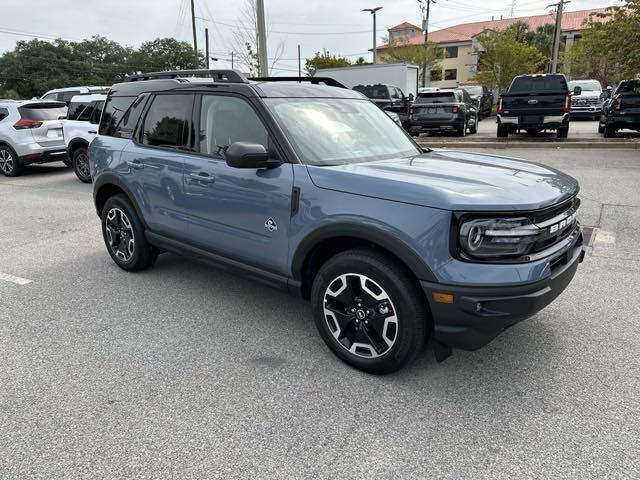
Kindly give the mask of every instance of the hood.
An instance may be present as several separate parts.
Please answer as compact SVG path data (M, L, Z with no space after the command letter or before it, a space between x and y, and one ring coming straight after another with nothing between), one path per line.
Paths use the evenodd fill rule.
M448 150L434 150L411 159L405 158L337 166L308 166L312 182L320 188L449 210L486 211L507 211L539 209L558 203L577 194L579 186L575 179L552 168L518 159Z

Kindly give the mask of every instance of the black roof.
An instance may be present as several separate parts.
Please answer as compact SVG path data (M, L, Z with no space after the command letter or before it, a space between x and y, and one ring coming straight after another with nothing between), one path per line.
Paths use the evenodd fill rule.
M242 73L231 70L198 70L188 71L157 72L132 76L123 82L113 85L110 96L137 96L142 93L179 90L202 91L213 89L229 92L241 93L248 96L283 98L309 97L342 98L363 98L360 94L348 89L333 79L317 77L267 77L263 78L247 79Z

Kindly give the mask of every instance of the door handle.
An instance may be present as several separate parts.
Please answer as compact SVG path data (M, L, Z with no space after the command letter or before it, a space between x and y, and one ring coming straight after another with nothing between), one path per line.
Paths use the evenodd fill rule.
M208 174L204 172L199 172L201 173L192 173L188 176L193 179L201 183L213 184L215 181L215 177Z
M87 132L89 134L96 134L98 133L97 130L92 130Z
M135 160L133 161L127 161L127 164L133 169L143 169L144 167L144 163L143 163L139 160Z

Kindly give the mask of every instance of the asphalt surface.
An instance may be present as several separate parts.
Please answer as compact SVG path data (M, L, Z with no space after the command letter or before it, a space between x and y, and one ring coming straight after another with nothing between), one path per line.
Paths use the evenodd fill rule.
M477 352L460 352L438 365L427 348L416 363L394 375L374 377L349 368L331 354L317 335L307 303L260 285L172 255L163 255L151 270L131 275L117 268L106 253L90 197L91 186L78 183L71 170L53 165L29 168L25 177L0 181L0 479L153 478L316 478L449 479L528 478L617 479L640 478L640 215L640 156L636 150L530 150L495 152L544 161L577 177L582 184L581 222L599 228L584 263L565 293L538 315L515 326Z

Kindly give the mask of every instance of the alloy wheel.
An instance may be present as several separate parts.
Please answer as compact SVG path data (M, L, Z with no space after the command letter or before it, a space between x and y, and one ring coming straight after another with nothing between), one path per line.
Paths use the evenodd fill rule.
M82 177L86 178L90 178L90 169L89 158L87 154L83 152L76 154L76 165L77 171Z
M14 160L12 155L9 151L5 149L0 149L0 170L8 175L13 171L14 165Z
M127 263L134 254L135 246L135 239L132 224L124 211L114 207L107 214L105 225L105 230L108 243L114 255L119 259Z
M370 278L364 275L353 273L347 273L339 276L330 283L325 292L324 299L324 317L330 331L337 342L350 353L363 358L375 358L387 354L398 338L398 320L395 307L389 296L381 286Z

